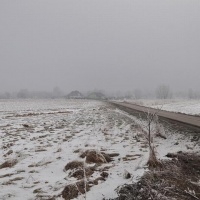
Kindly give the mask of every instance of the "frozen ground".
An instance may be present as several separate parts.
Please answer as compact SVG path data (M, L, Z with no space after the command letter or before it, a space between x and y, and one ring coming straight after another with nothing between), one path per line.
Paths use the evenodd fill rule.
M60 195L66 185L77 183L77 178L70 177L70 173L63 170L67 163L76 160L84 160L80 157L80 153L86 150L96 150L97 152L114 153L119 153L118 157L114 157L112 162L105 163L98 167L93 175L88 178L88 182L100 177L100 173L107 167L108 177L103 181L98 181L98 185L93 185L87 193L87 200L98 200L117 197L116 188L126 183L131 183L138 180L143 174L146 169L146 164L148 156L148 149L147 142L141 129L138 125L138 119L108 105L108 104L96 101L78 100L25 100L21 101L17 100L3 101L0 101L0 196L0 200L18 200L49 199L54 196L58 200L64 199ZM191 149L194 151L199 151L199 146L192 142L190 138L178 133L174 134L173 130L168 129L164 131L168 139L156 138L155 143L159 158L163 158L168 152L187 151ZM131 179L123 179L125 169L132 174ZM9 161L8 167L2 167L5 161ZM85 195L80 195L77 199L85 199Z
M135 103L139 105L148 106L154 108L156 108L168 111L176 112L193 115L197 115L200 116L200 100L190 100L174 99L171 99L167 100L126 100L129 102Z

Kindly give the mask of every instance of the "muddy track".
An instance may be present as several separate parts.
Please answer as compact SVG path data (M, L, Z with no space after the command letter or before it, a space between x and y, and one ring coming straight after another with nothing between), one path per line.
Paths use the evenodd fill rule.
M147 107L143 106L141 106L126 102L108 102L122 110L127 112L131 114L136 116L140 116L140 117L146 113L146 112L155 113L160 117L163 122L167 122L174 125L175 126L179 125L179 129L184 129L186 128L200 134L200 117L194 116L178 113L166 111L161 110Z

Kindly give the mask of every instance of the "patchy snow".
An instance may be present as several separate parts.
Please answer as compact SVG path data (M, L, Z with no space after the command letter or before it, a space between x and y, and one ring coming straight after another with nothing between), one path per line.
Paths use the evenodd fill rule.
M174 103L169 103L161 105L151 106L151 107L155 108L159 108L159 107L163 110L169 111L182 113L186 114L195 115L199 115L200 117L200 101L195 100L197 101L192 100L194 101L182 101Z
M151 107L173 112L177 112L192 115L199 115L200 117L200 100L191 100L173 99L168 99L166 100L127 100L127 102L136 103L134 104L141 105Z
M64 199L59 195L66 185L75 183L78 180L69 176L69 172L64 171L64 168L69 161L84 160L78 156L77 150L83 151L93 149L110 153L119 153L119 156L115 157L113 161L109 163L102 164L102 167L108 166L108 177L105 181L93 186L87 194L87 200L98 200L117 197L116 188L126 183L131 183L138 180L143 174L146 169L146 164L148 156L148 149L147 142L137 125L140 123L138 119L103 102L83 100L20 100L0 101L0 156L0 165L6 161L13 161L17 159L17 164L11 167L0 169L0 200L20 200L47 199L55 195L57 199ZM192 143L189 137L186 138L179 134L173 134L173 130L166 130L167 139L156 138L155 143L159 158L162 158L169 152L174 152L187 150L189 146L195 151L199 151L199 146ZM123 177L125 170L131 173L132 177L128 180ZM97 171L88 179L93 180L100 176ZM77 199L85 199L84 195L80 195Z

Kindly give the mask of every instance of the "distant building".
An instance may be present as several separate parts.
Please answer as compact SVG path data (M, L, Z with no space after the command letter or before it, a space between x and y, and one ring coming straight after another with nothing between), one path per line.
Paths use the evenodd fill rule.
M83 94L78 91L73 91L69 93L66 97L69 99L80 99L84 98Z
M106 100L107 98L103 93L99 92L92 92L86 97L89 99L102 100Z

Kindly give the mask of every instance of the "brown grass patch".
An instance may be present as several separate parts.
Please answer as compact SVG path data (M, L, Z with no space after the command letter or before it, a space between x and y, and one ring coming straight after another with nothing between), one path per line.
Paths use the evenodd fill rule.
M69 162L65 167L66 172L68 170L79 169L83 169L84 165L85 164L81 161L71 161L73 162Z
M89 151L86 156L86 163L100 163L98 164L102 163L106 163L107 161L104 155L95 151Z
M139 182L131 185L126 185L122 187L119 191L119 197L114 200L122 200L120 199L126 200L130 199L137 200L137 199L144 200L150 199L159 200L191 200L200 199L200 186L199 182L200 178L200 156L195 154L181 153L176 154L168 154L167 156L172 158L172 160L162 161L162 166L158 166L157 168L152 169L148 172L146 172Z
M86 163L95 163L99 164L104 163L108 163L114 160L111 158L117 156L120 154L114 153L108 154L104 152L100 152L95 150L88 150L84 152L80 155L81 158L85 158L86 156Z
M89 191L89 186L87 183L86 185L84 181L80 181L78 182L74 183L76 184L67 185L62 192L62 197L66 200L70 200L75 198L78 197L79 194L83 194L88 191ZM86 186L86 192L85 189L85 184Z
M74 172L71 174L70 173L70 177L73 177L78 179L79 180L83 179L84 177L84 170L82 169L78 169L78 170ZM96 170L92 167L89 167L85 169L85 171L86 177L90 177L94 172Z

